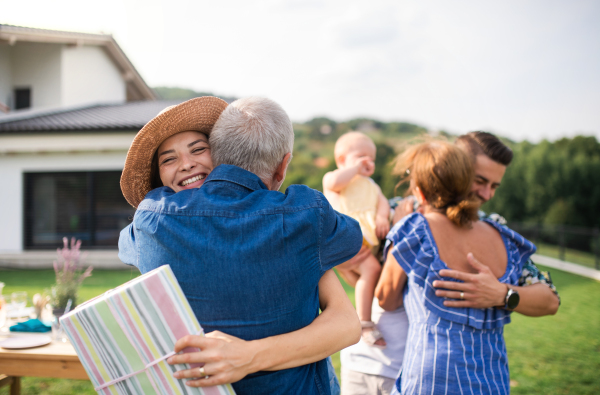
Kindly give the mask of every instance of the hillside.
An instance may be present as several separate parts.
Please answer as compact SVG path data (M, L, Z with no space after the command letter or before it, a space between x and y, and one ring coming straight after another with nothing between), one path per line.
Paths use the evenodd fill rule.
M595 137L578 136L571 139L565 138L552 142L545 140L537 144L504 140L515 152L514 160L507 170L504 179L493 200L483 207L486 211L502 213L509 221L536 223L547 225L569 225L589 228L600 227L600 144ZM324 117L317 117L303 123L294 123L295 138L294 153L282 191L290 184L303 184L322 191L321 181L324 174L334 169L333 148L338 137L347 131L358 130L370 136L377 145L376 171L373 177L387 197L403 194L404 189L394 190L399 178L391 175L391 162L407 143L418 140L422 136L434 134L422 126L404 122L382 122L375 119L359 118L340 122ZM155 89L162 97L172 99L187 99L212 93L198 92L188 89L159 87ZM456 137L439 131L435 136L452 141ZM236 98L223 97L232 100Z

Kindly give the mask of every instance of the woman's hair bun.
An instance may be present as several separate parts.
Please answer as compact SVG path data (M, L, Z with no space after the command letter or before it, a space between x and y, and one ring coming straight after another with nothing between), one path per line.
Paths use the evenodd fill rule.
M452 203L447 206L445 214L451 221L457 225L462 227L467 226L472 222L477 220L478 216L479 202L473 195L467 198L456 203Z
M474 177L473 165L468 154L456 146L444 141L430 141L410 147L396 159L393 173L402 177L401 183L410 180L411 188L418 187L431 207L443 213L454 223L459 226L468 226L478 218L477 214L479 206L477 198L470 193Z

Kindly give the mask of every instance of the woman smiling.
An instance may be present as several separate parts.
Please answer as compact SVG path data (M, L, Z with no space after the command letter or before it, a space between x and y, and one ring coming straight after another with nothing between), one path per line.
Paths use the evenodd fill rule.
M177 192L187 189L197 188L201 187L206 177L212 170L212 160L210 156L210 148L208 140L208 136L204 133L193 131L185 131L176 134L168 138L158 147L153 160L153 166L158 168L159 181L161 185L156 185L156 187L163 186L167 186Z

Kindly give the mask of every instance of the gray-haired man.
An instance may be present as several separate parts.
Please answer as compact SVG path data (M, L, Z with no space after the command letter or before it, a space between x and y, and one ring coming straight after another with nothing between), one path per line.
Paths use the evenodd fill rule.
M176 373L176 378L196 378L208 375L208 379L188 381L188 385L203 386L232 382L237 394L331 394L327 356L357 341L360 335L360 324L353 308L331 268L355 256L362 243L362 236L357 222L334 211L321 193L304 186L290 186L284 194L277 191L285 178L292 151L294 136L291 122L283 109L271 100L259 98L248 98L235 101L224 110L210 133L209 141L214 168L205 179L201 188L184 190L176 193L169 187L154 188L138 207L134 221L134 236L122 243L152 248L152 255L139 254L137 265L144 272L168 261L203 328L209 333L207 337L186 336L177 343L175 352L190 346L200 348L200 352L177 355L169 359L169 363L206 363L200 370L196 368Z

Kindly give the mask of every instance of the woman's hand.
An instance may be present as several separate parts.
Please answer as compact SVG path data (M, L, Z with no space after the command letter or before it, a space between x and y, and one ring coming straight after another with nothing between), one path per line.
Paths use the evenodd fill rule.
M200 349L202 351L174 355L168 359L168 364L204 364L202 372L199 367L175 372L174 377L179 379L190 378L199 378L195 380L186 381L186 385L194 387L205 387L235 382L240 380L247 375L257 370L253 362L257 352L254 348L252 343L218 331L208 333L206 337L195 335L188 335L178 340L175 346L175 352L179 352L189 347Z

